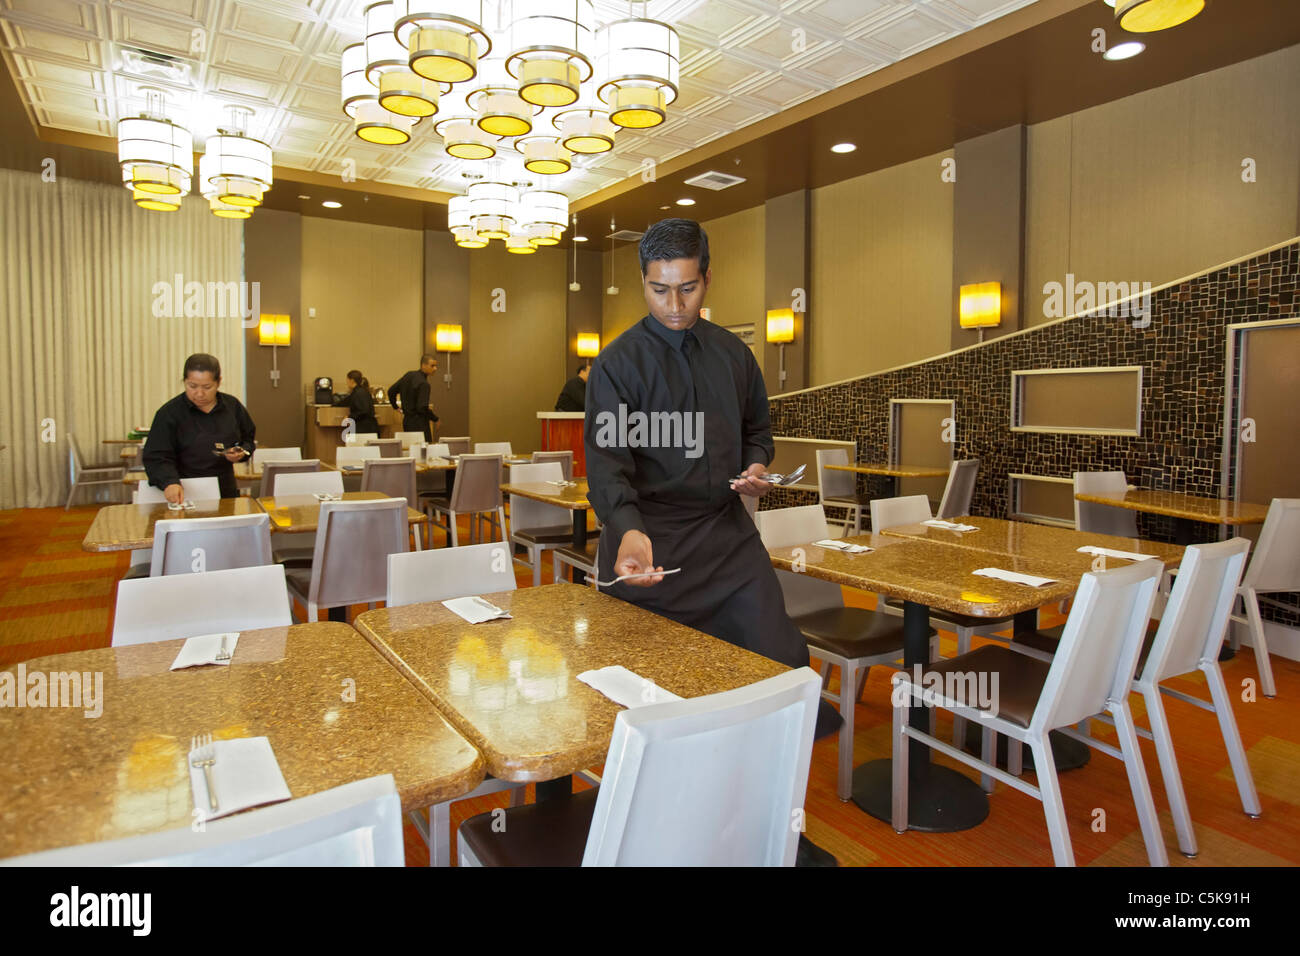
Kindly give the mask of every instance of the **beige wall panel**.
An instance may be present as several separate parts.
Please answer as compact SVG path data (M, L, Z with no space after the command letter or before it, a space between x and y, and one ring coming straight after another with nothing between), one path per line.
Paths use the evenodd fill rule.
M602 255L602 288L607 288L612 284L620 290L615 296L604 295L602 314L602 348L635 323L646 314L640 275L637 243L619 243L612 252L607 248Z
M765 207L759 206L702 223L709 237L712 280L705 304L711 311L711 322L725 326L756 324L755 332L760 337L765 334L765 234Z
M951 306L953 201L952 184L941 181L941 161L953 155L951 150L812 191L812 285L808 304L810 323L816 330L811 343L810 387L857 376L944 353L950 349L949 314Z

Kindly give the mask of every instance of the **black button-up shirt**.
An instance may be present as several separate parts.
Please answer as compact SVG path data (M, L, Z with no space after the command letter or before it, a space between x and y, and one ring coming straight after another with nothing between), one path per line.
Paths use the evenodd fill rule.
M647 531L646 520L715 513L732 506L738 494L729 487L730 480L753 463L769 464L774 453L766 388L754 354L733 333L700 319L690 330L670 330L648 315L612 342L594 362L587 384L584 431L590 502L615 547L627 530Z
M217 452L217 444L226 449L240 445L250 456L255 449L255 426L245 407L233 396L218 391L215 405L208 413L203 412L182 393L163 405L155 414L142 456L150 485L163 489L185 478L216 476L220 479L222 497L238 497L238 491L231 462Z
M564 386L555 405L555 411L564 412L581 412L585 410L585 402L586 384L581 376L574 376Z

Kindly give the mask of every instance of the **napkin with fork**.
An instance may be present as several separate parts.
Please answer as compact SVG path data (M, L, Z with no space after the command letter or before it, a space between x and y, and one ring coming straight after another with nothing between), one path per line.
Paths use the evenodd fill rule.
M447 608L469 623L474 624L500 619L511 619L511 615L506 611L480 597L473 596L442 601L443 606Z
M194 806L201 811L201 819L215 819L251 807L288 800L292 798L267 736L214 741L210 749L214 761L210 767L218 808L212 811L203 767L194 767L194 758L200 751L191 751L187 757Z
M622 706L631 708L650 704L681 700L682 698L660 687L653 682L619 665L611 665L599 669L589 670L577 675L577 679L591 687Z
M839 551L843 553L854 554L859 554L871 552L875 549L868 546L849 542L844 540L836 539L823 539L812 543L816 546Z
M190 637L186 641L169 669L175 670L204 665L221 665L228 666L233 658L239 637L238 631ZM224 659L220 659L223 655L223 646L225 650Z

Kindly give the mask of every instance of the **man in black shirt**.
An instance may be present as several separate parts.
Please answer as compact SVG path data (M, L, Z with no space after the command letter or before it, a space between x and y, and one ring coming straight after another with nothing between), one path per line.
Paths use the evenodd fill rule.
M565 385L557 400L554 411L565 412L581 412L585 411L586 384L590 367L589 363L584 363L578 367L575 377L570 379Z
M223 498L239 497L232 464L251 455L255 449L255 426L245 407L233 396L219 392L221 373L219 361L211 355L199 353L186 358L183 371L185 391L160 407L154 417L142 456L149 483L162 490L170 503L180 503L185 499L180 479L213 476L218 477Z
M410 432L423 432L426 441L432 441L431 425L439 420L431 406L431 389L429 378L438 369L436 357L427 353L422 355L420 368L406 373L387 390L390 402L395 408L400 396L403 413L403 430Z

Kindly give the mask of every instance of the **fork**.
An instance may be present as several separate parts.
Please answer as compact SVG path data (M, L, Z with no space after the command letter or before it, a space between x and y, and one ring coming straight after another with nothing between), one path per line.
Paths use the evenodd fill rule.
M191 761L193 767L203 769L211 810L215 813L218 809L212 767L215 763L215 749L211 733L192 736Z
M223 634L221 640L221 646L219 651L215 657L215 660L220 661L227 661L231 659L231 655L228 649L227 643L228 639L226 635Z
M650 577L658 574L665 576L680 572L683 568L679 567L670 570L650 572L633 573L620 576L610 581L597 581L595 582L598 587L608 587L625 580L636 578Z
M775 474L771 473L756 477L777 487L790 485L800 480L803 476L806 469L806 465L801 465L794 471L787 475ZM731 480L741 480L747 477L752 477L742 473Z

